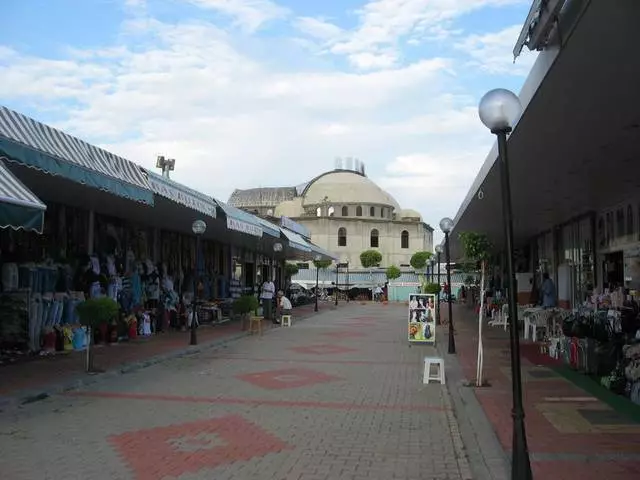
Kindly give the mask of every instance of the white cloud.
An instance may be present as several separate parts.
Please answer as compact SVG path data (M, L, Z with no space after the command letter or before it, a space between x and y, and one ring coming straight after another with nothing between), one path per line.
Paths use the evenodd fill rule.
M473 11L492 6L501 6L511 4L523 3L524 0L372 0L356 11L360 24L350 32L338 31L333 38L325 37L321 40L330 41L330 51L335 54L346 56L353 65L359 68L390 68L400 57L399 53L402 40L418 45L422 39L443 40L454 34L458 34L462 31L452 27L452 21ZM337 27L324 22L326 32Z
M489 148L490 138L476 117L477 98L459 85L451 58L425 58L400 64L390 59L400 53L392 42L349 52L363 70L340 69L330 62L301 67L284 61L278 69L271 60L282 54L273 48L270 58L243 47L243 37L204 21L187 21L176 24L163 23L140 13L125 23L116 43L95 49L68 48L62 60L25 56L14 49L0 45L0 97L14 105L28 103L32 108L57 113L60 119L54 125L152 169L158 153L177 159L174 179L225 200L234 188L299 184L334 166L333 157L351 155L366 162L368 174L393 194L403 207L419 209L427 221L435 225L442 215L453 216ZM357 37L322 20L298 18L296 25L315 39L334 45L342 37L347 41ZM229 8L240 3L208 0L209 7ZM471 4L471 0L431 1L442 10L444 4ZM268 52L273 39L263 37L258 39ZM260 26L258 16L244 25ZM243 2L255 6L266 2ZM401 5L417 2L406 0Z
M234 19L235 23L248 31L252 32L256 30L265 23L271 20L280 19L285 17L290 13L288 9L281 6L269 0L183 0L205 9L215 10Z
M462 41L456 44L456 48L467 53L472 58L468 65L490 74L527 75L536 59L537 53L525 49L514 64L513 49L522 28L522 25L514 25L500 31L481 35L475 34L469 36Z
M314 38L325 41L332 40L340 36L343 32L341 28L327 21L321 19L310 17L298 17L294 22L294 26L301 32Z

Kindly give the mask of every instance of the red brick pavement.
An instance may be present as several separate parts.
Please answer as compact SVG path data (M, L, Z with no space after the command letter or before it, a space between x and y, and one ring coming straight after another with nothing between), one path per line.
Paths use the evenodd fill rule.
M640 478L640 426L629 420L628 424L602 425L592 424L576 411L606 410L610 408L564 378L553 374L543 366L532 364L528 359L522 358L524 401L528 442L535 479L595 479L619 480ZM491 386L475 389L475 393L505 450L511 450L512 424L510 409L512 404L509 347L508 334L501 328L484 327L483 332L484 356L484 378ZM455 305L454 310L454 323L456 330L457 356L466 378L470 380L475 379L478 335L477 316L467 306ZM442 308L442 315L447 316L447 310Z
M84 376L85 360L85 352L71 352L67 353L40 357L13 365L0 366L0 396L9 396L25 391L45 390L52 385L66 384ZM100 345L95 347L95 366L100 370L111 371L159 356L180 352L188 347L190 333L170 331L162 334L143 339L111 345ZM204 326L198 329L198 341L201 346L240 334L239 325L236 321L216 327ZM305 318L315 314L313 304L294 308L294 317L298 319ZM318 313L331 309L334 305L322 304Z

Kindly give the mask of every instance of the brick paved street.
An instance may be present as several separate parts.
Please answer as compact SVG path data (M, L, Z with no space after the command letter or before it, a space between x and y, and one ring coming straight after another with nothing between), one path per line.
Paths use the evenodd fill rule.
M0 413L0 471L3 479L16 480L74 478L91 479L204 479L317 480L470 479L447 392L438 384L422 385L422 356L435 353L433 347L407 346L405 306L353 305L326 312L295 324L292 328L272 329L262 337L245 337L220 348L175 358L120 376L108 378L82 389L30 404L17 411Z
M527 358L527 352L535 352L535 347L524 342L522 349L522 365L527 434L535 480L557 479L606 480L628 480L640 478L640 425L554 372L552 368L534 363ZM460 386L464 380L474 379L476 372L477 338L477 315L465 306L454 305L454 322L456 329L457 359L463 372L456 386L452 380L448 385L453 394L473 392L505 451L511 450L512 423L510 413L512 401L508 335L503 329L486 327L484 331L485 361L485 379L491 386L478 389ZM504 468L496 468L488 478L506 479ZM467 410L470 403L467 397Z

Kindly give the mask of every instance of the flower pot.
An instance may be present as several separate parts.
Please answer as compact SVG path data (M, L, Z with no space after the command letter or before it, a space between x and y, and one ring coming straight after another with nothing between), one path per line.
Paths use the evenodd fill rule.
M109 328L109 326L105 323L100 325L99 325L97 329L96 330L97 335L93 337L96 344L101 343L106 343L108 338Z

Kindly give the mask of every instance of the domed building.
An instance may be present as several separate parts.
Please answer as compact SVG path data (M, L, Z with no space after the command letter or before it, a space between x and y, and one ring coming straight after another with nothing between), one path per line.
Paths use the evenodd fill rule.
M312 240L315 244L335 254L342 264L348 262L351 270L361 269L360 256L363 250L378 249L382 255L381 267L385 268L391 265L408 268L411 255L417 251L433 251L433 228L426 224L418 212L410 209L402 209L396 200L367 177L362 163L356 162L356 169L338 168L320 175L303 185L295 187L261 188L234 191L229 199L228 204L261 216L274 218L287 217L308 229Z

